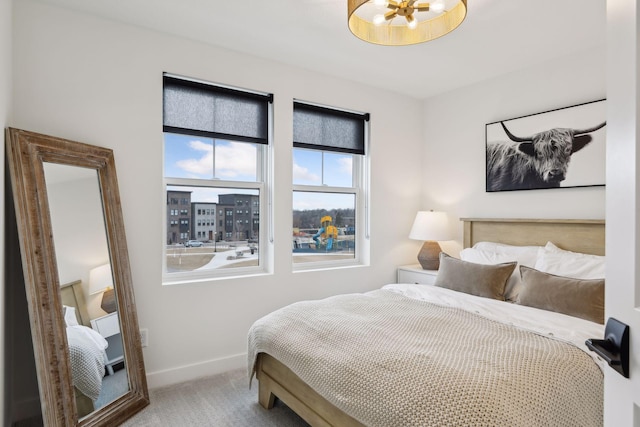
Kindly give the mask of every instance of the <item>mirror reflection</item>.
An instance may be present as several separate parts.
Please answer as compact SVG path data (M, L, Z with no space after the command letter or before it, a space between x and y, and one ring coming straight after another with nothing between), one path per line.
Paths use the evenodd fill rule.
M120 317L117 310L116 295L111 264L99 180L96 170L81 167L44 162L44 170L58 274L61 287L62 306L66 329L71 371L79 419L108 404L129 391L130 387L125 362Z

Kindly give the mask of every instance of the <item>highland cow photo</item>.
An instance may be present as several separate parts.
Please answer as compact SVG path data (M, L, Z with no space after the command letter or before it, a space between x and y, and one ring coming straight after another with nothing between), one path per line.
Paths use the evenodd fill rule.
M605 99L526 116L486 124L486 192L576 187L601 186L605 185L606 125L606 112Z

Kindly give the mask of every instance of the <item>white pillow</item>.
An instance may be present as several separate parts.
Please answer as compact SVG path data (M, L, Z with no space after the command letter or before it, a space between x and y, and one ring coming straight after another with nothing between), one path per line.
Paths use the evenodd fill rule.
M537 257L537 252L541 247L507 247L504 251L498 252L499 248L495 243L486 242L491 244L484 247L493 247L495 250L483 250L475 247L463 249L460 253L460 258L465 261L482 264L498 264L515 261L519 264L514 270L507 282L505 289L505 299L508 301L516 301L522 288L522 283L519 271L519 265L524 265L530 267L535 265ZM535 248L535 250L530 249Z
M79 324L77 320L75 308L73 307L67 306L63 306L63 314L65 322L67 327L74 326L78 326Z
M549 241L542 251L534 267L537 270L548 273L578 279L604 279L605 275L605 257L601 256L567 251L559 248Z
M478 242L472 247L481 250L494 252L500 254L511 255L516 256L520 263L532 267L535 263L539 254L543 248L542 246L518 246L492 242Z
M518 261L517 256L508 254L504 254L489 250L478 249L474 247L475 248L469 248L463 249L460 253L460 258L465 261L483 264L497 264L505 262L509 262Z

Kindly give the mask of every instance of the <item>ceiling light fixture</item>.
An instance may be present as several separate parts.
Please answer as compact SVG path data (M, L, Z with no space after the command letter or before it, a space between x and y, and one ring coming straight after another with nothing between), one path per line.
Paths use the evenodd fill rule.
M432 40L442 36L457 28L465 19L467 11L467 0L434 0L430 2L419 2L419 0L406 0L402 1L390 0L348 0L348 20L349 28L354 35L363 40L374 44L395 46L416 44Z

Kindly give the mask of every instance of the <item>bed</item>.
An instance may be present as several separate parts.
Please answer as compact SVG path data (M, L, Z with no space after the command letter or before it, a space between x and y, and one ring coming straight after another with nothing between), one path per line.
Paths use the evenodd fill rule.
M486 261L482 267L503 278L502 297L512 292L518 302L533 302L531 306L474 295L447 286L447 278L467 268L475 275L478 267L475 262L443 258L438 276L439 286L396 284L363 294L340 295L322 300L296 303L268 315L254 323L249 333L249 373L258 377L258 402L269 410L278 397L313 426L494 425L602 425L603 385L602 362L584 346L584 339L603 336L604 279L567 278L544 271L543 281L538 270L519 261L517 266L523 282L507 290L515 267L507 266L497 254L494 264ZM482 242L543 248L549 256L543 260L551 271L571 265L565 257L568 250L581 257L574 267L583 269L585 257L597 258L601 268L604 252L604 220L530 220L464 219L464 247L473 251ZM574 308L572 300L552 292L578 289L587 295L596 285L603 296L597 302L598 309L565 313ZM538 282L554 295L553 301L540 300L539 293L532 293ZM558 253L546 245L553 241Z
M98 399L102 388L102 381L105 371L107 341L98 333L89 327L90 322L81 286L81 281L75 281L61 286L61 297L63 305L63 315L66 325L67 339L72 377L79 419L95 410L94 402Z

